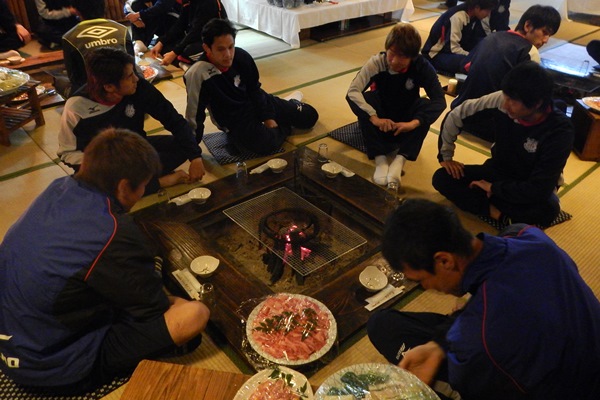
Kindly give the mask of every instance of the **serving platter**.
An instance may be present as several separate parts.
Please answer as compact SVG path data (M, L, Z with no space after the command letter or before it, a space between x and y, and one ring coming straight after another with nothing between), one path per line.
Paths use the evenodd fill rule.
M0 96L7 95L14 92L21 86L26 83L30 80L30 76L27 74L19 70L2 67L0 67Z
M350 400L371 398L376 399L430 400L440 400L432 389L413 374L392 364L376 363L365 363L363 364L356 364L342 369L325 379L315 394L315 400Z
M264 369L251 377L238 391L233 400L252 400L256 399L265 400L283 400L284 395L289 395L289 398L307 400L312 400L314 397L311 385L303 374L289 368L282 366Z
M268 297L256 306L249 315L246 324L246 333L248 341L253 349L261 356L268 360L281 365L298 365L307 364L317 360L327 353L336 341L337 335L337 325L334 317L330 310L321 302L311 297L298 294L280 293Z

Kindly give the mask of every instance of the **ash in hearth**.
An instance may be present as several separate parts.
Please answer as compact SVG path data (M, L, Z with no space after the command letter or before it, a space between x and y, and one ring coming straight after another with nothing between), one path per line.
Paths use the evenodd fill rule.
M305 277L303 285L298 285L296 273L289 265L284 265L282 277L274 283L271 283L271 272L267 271L267 266L263 261L263 255L270 253L268 249L248 233L230 221L223 221L223 223L213 225L210 230L210 237L221 249L222 255L230 260L233 265L239 266L242 271L258 279L271 287L274 292L288 292L297 293L320 287L332 280L348 268L352 266L357 259L361 259L370 250L368 246L362 246L338 258ZM314 240L306 247L335 247L335 241L325 231Z

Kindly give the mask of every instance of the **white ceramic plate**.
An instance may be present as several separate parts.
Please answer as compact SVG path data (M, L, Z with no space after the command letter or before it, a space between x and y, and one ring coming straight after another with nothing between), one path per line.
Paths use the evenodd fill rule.
M339 370L324 381L315 394L315 400L328 400L341 399L348 400L368 398L388 398L412 400L440 400L432 389L411 373L392 364L374 363L358 364Z
M283 379L288 382L289 387L304 400L312 400L314 397L311 385L303 374L288 368L279 365L277 368L269 368L261 371L254 375L239 389L234 398L234 400L248 400L257 389L261 383L271 380ZM263 395L260 400L280 400L275 397L266 397Z
M596 96L592 97L586 97L581 100L589 107L592 108L595 112L600 112L600 97Z
M317 360L328 352L334 344L337 337L337 325L334 317L330 310L322 303L315 299L310 297L298 294L280 293L269 297L280 298L284 304L283 308L285 311L285 302L289 301L294 302L298 300L307 301L315 311L319 310L326 315L329 320L329 327L325 344L306 358L302 359L289 359L286 357L279 358L272 355L255 339L253 332L255 328L260 326L261 321L258 320L258 315L265 305L266 300L257 305L253 310L248 318L246 325L246 332L248 340L252 348L261 356L268 360L281 365L300 365L309 363ZM281 313L276 313L273 315L278 315Z
M30 80L30 76L27 74L19 70L2 67L0 67L0 97L11 93L17 90L21 86Z

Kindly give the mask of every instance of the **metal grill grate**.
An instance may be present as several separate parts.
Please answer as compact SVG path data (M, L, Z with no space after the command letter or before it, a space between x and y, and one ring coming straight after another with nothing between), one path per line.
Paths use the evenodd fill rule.
M281 188L271 192L261 195L232 207L223 211L227 216L287 263L302 276L306 276L345 254L365 244L365 239L322 211L287 188ZM260 228L261 219L274 211L287 208L296 208L306 210L317 217L320 225L320 231L316 238L302 245L305 250L289 252L276 248L274 240L261 233Z

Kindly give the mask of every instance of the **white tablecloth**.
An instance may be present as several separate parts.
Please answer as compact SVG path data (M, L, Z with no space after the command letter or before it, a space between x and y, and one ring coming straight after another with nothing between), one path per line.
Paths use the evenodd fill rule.
M414 11L412 0L338 0L339 4L325 3L314 3L291 9L287 9L269 5L266 0L222 0L230 20L239 24L247 26L281 39L296 49L300 46L299 33L301 29L318 26L332 22L395 11L402 10L401 20L407 21Z

